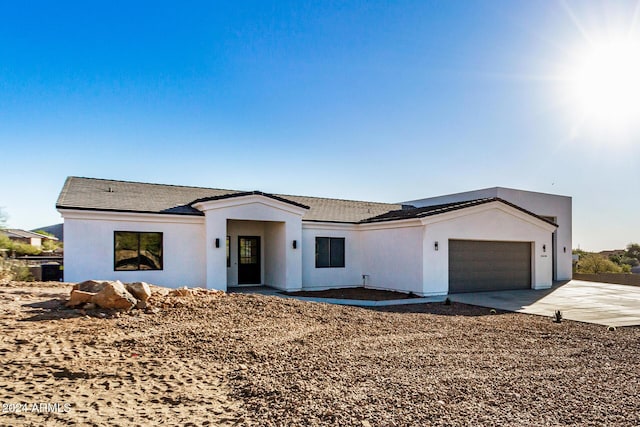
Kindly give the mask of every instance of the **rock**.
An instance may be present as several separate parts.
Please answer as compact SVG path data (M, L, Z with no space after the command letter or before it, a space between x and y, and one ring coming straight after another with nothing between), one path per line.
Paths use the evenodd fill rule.
M74 307L83 304L90 303L95 294L90 292L81 291L79 290L73 289L70 294L69 300L66 304L67 307Z
M114 281L108 283L101 291L94 295L91 302L92 302L102 308L113 309L128 310L137 304L137 300L128 292L123 284L119 281Z
M148 305L147 301L138 300L138 301L136 305L136 309L144 309L148 307Z
M177 296L181 297L190 296L192 295L192 292L186 287L182 287L184 288L175 289L169 292L168 295L171 296Z
M86 292L97 293L101 291L110 283L109 281L95 280L88 280L83 282L75 284L72 289Z
M149 285L152 294L156 294L162 296L167 296L171 290L171 289L164 287L157 286L153 285Z
M144 282L136 282L132 283L129 283L125 285L128 292L132 294L137 300L145 302L148 300L151 295L151 290L148 284Z
M90 302L83 305L85 306L81 307L85 310L92 310L96 309L96 304Z

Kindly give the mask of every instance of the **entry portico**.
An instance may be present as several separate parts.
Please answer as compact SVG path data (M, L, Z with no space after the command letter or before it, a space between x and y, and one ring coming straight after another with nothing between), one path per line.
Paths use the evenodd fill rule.
M302 217L310 207L256 191L199 199L190 204L195 208L204 213L206 234L206 280L208 288L224 290L229 286L241 285L242 268L252 264L259 273L258 280L251 284L263 284L282 289L300 289L302 285L302 260L301 251L296 248L302 237ZM228 245L226 251L219 250L222 245ZM248 237L259 237L249 242Z

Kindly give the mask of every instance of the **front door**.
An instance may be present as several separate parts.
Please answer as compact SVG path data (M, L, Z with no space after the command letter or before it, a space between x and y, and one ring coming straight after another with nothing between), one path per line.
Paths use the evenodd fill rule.
M238 236L238 284L261 284L260 245L260 236Z

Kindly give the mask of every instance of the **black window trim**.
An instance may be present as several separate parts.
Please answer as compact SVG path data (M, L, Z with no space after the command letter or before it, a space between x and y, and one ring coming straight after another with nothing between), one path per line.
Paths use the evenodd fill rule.
M346 268L346 241L345 237L316 236L315 239L316 246L315 253L315 268ZM328 239L329 243L328 245L329 255L329 265L323 266L318 265L318 251L317 247L318 243L318 239ZM342 261L342 265L331 265L331 240L338 240L342 241L343 254Z
M133 272L148 271L164 271L164 232L146 231L115 230L114 229L113 236L113 265L114 271L121 272L125 272L129 271ZM117 233L134 233L138 234L138 269L117 269L116 262L116 237ZM139 259L140 255L140 234L160 234L160 244L162 251L159 263L160 263L160 268L156 269L140 269L140 263Z

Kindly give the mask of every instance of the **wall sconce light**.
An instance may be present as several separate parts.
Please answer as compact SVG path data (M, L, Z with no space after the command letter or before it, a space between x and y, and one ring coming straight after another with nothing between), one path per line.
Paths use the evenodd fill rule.
M296 249L297 247L297 240L293 240L292 245L293 249Z
M439 246L438 241L435 241L434 246L434 250L437 251L439 250Z
M563 252L566 253L566 247L567 246L563 247Z
M220 247L220 240L221 239L217 238L215 240L215 247L218 248Z
M543 248L542 246L543 252L546 252L546 244L543 244Z

